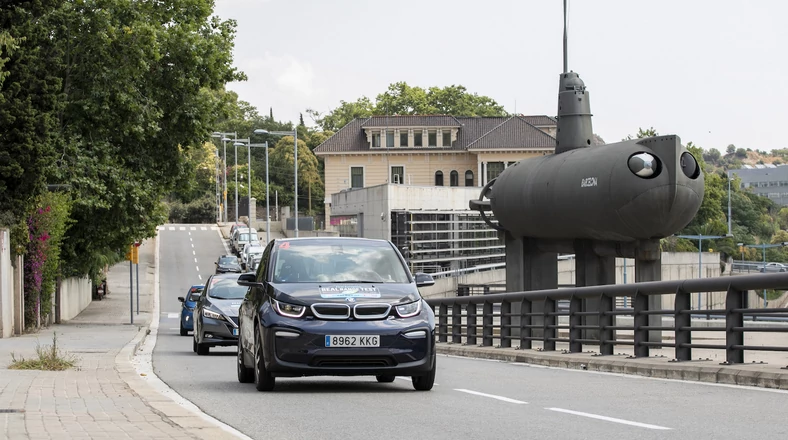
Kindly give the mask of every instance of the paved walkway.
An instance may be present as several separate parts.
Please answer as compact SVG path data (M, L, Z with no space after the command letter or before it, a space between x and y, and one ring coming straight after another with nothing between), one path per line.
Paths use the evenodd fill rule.
M134 300L134 324L130 325L129 296L129 263L125 262L112 267L108 277L109 294L103 301L93 301L81 314L71 321L42 330L38 333L0 340L0 438L12 440L21 439L207 439L240 438L215 423L211 418L164 394L165 385L140 375L134 353L154 341L146 337L153 314L159 311L154 302L156 298L155 239L144 242L140 249L140 313L136 309L136 288ZM77 368L60 372L7 370L13 356L35 357L36 345L47 346L52 344L55 332L59 349L78 358Z

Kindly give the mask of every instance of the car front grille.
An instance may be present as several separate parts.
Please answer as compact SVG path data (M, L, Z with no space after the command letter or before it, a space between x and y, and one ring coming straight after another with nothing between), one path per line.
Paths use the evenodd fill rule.
M310 365L316 367L387 367L396 366L397 362L392 357L386 356L316 356L311 360Z
M322 303L318 304L313 304L311 307L312 312L317 318L321 319L340 320L349 318L351 311L349 306L345 304L331 303Z
M388 304L358 304L353 309L354 318L367 320L380 319L385 319L389 314L392 306Z

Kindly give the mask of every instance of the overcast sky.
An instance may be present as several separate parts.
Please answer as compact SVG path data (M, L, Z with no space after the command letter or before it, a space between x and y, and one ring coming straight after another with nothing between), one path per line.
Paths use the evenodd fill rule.
M562 67L562 0L216 0L216 15L238 21L234 64L248 76L248 81L227 86L265 115L272 106L276 120L294 121L309 107L327 113L342 100L353 101L365 95L373 99L393 82L402 81L422 88L460 84L471 92L491 97L512 113L556 115L557 109L557 86ZM569 69L579 73L590 93L594 132L611 144L642 128L654 127L660 134L675 134L702 147L724 149L732 143L739 147L767 150L788 147L782 126L788 125L788 85L785 80L788 36L788 1L779 0L569 0Z

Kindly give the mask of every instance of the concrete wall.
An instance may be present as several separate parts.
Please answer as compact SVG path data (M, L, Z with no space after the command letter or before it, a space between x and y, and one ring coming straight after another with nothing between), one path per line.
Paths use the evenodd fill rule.
M437 279L435 285L419 289L424 297L443 297L456 295L457 284L500 284L505 283L505 269L498 269L452 277ZM677 280L697 278L698 270L698 253L672 253L664 252L662 259L662 280ZM720 258L718 253L702 253L702 269L703 277L717 277L721 275L720 266ZM575 260L559 260L558 265L558 284L574 284L576 280ZM712 308L721 308L724 303L725 293L701 294L701 307L706 309L706 304L710 304ZM626 278L627 284L635 283L634 259L626 259ZM616 284L624 284L624 265L625 259L617 258ZM672 308L675 295L663 295L663 308ZM696 296L693 300L693 306L696 306Z
M11 259L10 238L8 229L0 229L0 338L13 336L14 297L13 292L13 271Z
M60 319L66 321L74 318L86 308L92 302L92 281L88 278L79 278L73 277L62 280L60 286Z

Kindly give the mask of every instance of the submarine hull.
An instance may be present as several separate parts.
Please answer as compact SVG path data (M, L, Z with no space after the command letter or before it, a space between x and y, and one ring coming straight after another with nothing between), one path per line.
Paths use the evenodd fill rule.
M523 160L509 167L496 179L490 192L490 207L499 224L514 236L553 239L586 239L623 242L667 237L679 231L692 221L702 203L704 195L704 179L700 166L694 158L681 144L678 136L660 136L592 147L576 149L559 154Z

